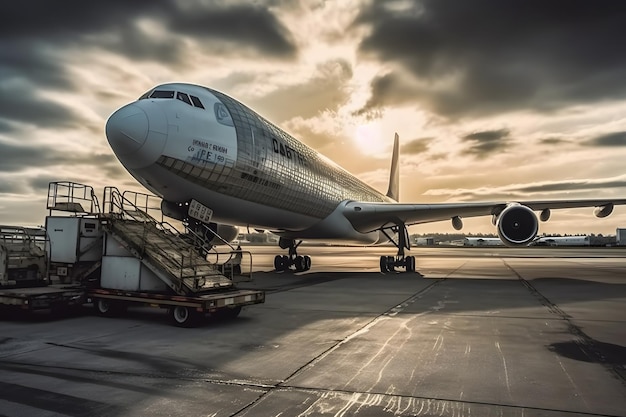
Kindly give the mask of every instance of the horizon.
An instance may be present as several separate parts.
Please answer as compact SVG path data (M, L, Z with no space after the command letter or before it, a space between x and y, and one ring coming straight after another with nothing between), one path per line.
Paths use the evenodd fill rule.
M0 54L0 224L43 225L48 182L66 180L90 185L99 190L107 184L126 190L146 192L117 161L104 136L104 126L110 114L160 83L179 81L211 87L233 97L384 194L387 187L394 132L400 136L400 201L420 203L539 199L622 198L626 196L626 76L626 58L620 48L626 37L620 17L626 13L626 3L557 0L552 2L479 0L469 3L432 0L294 2L256 1L216 2L164 0L131 3L112 1L72 2L72 13L43 0L3 4ZM590 209L553 210L551 220L540 224L539 234L615 234L615 229L626 227L626 208L617 205L611 217L596 219ZM490 218L465 218L462 233L494 233ZM410 233L455 232L449 222L410 226Z

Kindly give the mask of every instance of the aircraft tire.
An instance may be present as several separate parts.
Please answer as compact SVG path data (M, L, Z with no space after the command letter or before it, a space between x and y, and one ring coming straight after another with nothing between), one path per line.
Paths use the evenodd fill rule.
M405 258L406 266L406 272L415 272L415 257L413 256L408 256Z
M312 264L310 256L306 255L304 257L303 255L303 260L304 270L306 271L310 269Z
M300 272L305 270L305 267L304 260L303 256L297 255L294 261L294 266L295 264L296 271Z
M390 272L395 272L395 265L394 267L395 258L392 256L387 256L386 259L386 263L387 271Z
M380 271L381 273L385 273L388 272L387 265L387 257L385 256L380 256Z
M283 257L280 255L276 255L274 259L274 266L276 271L283 271L284 269Z

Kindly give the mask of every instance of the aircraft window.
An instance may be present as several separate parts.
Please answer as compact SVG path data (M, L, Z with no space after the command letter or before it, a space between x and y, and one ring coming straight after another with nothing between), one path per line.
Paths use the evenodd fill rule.
M184 93L178 92L177 95L177 99L182 101L186 103L191 106L192 104L190 100L188 95Z
M190 94L191 101L192 101L194 106L200 108L204 109L205 108L199 98L195 96L191 95Z
M155 90L150 96L150 98L174 98L174 91L168 90Z
M224 104L220 103L215 103L214 108L215 113L217 121L221 124L228 126L234 126L234 124L230 114Z

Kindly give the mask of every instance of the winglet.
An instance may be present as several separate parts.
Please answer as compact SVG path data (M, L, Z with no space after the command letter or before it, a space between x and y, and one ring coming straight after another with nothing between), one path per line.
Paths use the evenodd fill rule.
M399 153L399 137L397 133L395 133L394 144L391 163L389 185L388 190L386 195L396 201L399 201L399 169L398 165Z

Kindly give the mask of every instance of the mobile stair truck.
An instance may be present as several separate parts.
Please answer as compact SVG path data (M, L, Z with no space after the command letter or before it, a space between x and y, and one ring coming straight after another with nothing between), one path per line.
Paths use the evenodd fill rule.
M166 308L174 324L183 327L191 326L207 314L225 318L235 318L244 306L263 303L265 298L264 291L236 289L232 275L233 269L245 274L251 274L251 254L245 251L247 263L243 268L229 268L209 262L206 256L212 249L203 244L207 240L190 230L182 234L170 224L148 214L156 208L150 202L155 196L133 192L119 192L115 187L105 187L102 209L91 186L69 182L54 182L49 184L48 205L50 212L46 219L46 229L48 234L49 276L55 282L80 282L84 287L87 302L91 302L100 315L114 315L133 303ZM223 274L224 270L231 270L230 277ZM236 253L241 260L241 250Z
M17 310L20 314L30 313L36 310L50 310L54 312L66 310L73 306L80 306L84 301L85 290L78 285L52 285L47 275L48 267L48 260L46 254L47 235L45 229L16 226L0 225L0 311L5 313Z

